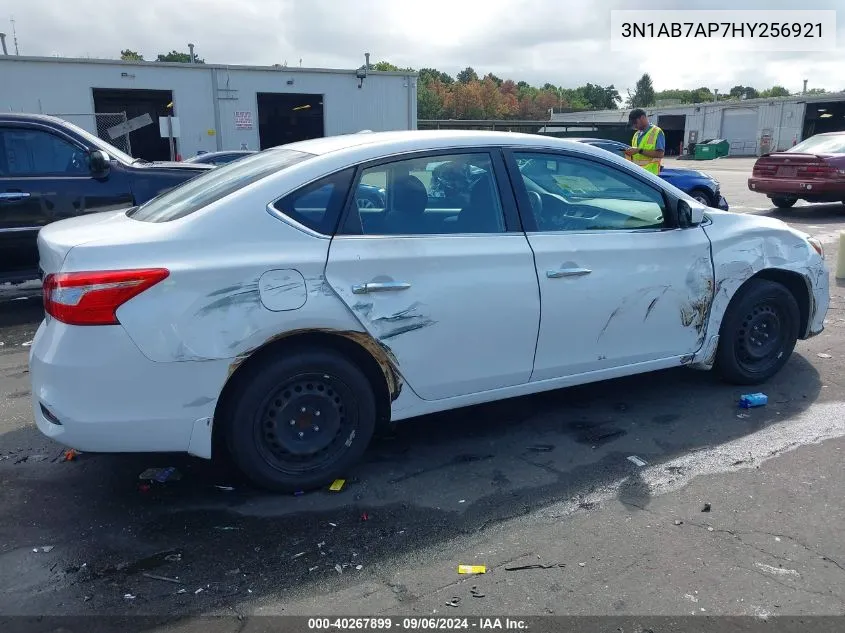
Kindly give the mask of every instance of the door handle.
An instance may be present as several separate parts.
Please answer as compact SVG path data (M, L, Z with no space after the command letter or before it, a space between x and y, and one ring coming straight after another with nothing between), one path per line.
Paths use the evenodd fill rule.
M401 282L370 282L372 283L356 284L352 286L352 292L355 294L365 294L375 292L398 291L407 289L411 287L411 283Z
M32 195L27 192L2 192L0 195L0 200L15 201L24 199L28 198Z
M569 269L551 270L547 270L545 275L549 278L575 277L582 276L592 273L591 269L581 268L567 268Z

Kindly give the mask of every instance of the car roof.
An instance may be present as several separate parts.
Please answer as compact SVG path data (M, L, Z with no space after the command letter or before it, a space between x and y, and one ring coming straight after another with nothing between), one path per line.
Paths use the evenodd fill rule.
M318 138L286 144L283 148L319 155L324 155L338 152L343 153L366 154L375 157L398 153L468 147L501 146L553 149L572 149L577 151L602 154L603 150L572 140L533 134L469 130L413 130L391 132L359 133Z
M29 113L5 112L0 112L0 119L8 121L37 121L63 124L67 123L67 121L58 117L49 115Z

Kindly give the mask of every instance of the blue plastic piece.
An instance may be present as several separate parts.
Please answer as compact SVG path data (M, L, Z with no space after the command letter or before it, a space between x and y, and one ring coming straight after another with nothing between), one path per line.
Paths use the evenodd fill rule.
M739 406L743 408L748 408L764 406L767 404L768 400L767 395L763 393L755 393L753 394L748 394L741 396Z

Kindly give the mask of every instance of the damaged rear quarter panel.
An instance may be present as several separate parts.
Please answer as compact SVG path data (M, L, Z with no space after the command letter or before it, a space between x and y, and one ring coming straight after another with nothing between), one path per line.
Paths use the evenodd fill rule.
M828 273L825 263L799 232L793 230L784 223L767 217L744 215L707 210L713 222L703 227L711 240L716 283L715 292L707 330L707 336L717 336L727 307L743 284L755 275L766 269L779 269L800 274L811 290L810 298L809 331L800 333L801 338L821 330L829 302ZM694 363L712 365L712 353L707 353L695 358Z

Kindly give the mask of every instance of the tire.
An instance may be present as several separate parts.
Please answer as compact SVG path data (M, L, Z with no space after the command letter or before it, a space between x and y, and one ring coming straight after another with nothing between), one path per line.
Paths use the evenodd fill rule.
M259 362L239 378L225 418L227 444L234 463L256 485L269 490L288 493L320 488L343 476L363 455L375 431L377 411L373 389L362 371L343 356L328 350L292 350L283 356L271 357Z
M705 205L709 207L713 207L714 205L712 197L708 192L702 189L693 189L689 195L693 198L700 203Z
M728 306L720 330L720 339L716 357L716 367L726 381L740 385L750 385L761 384L777 374L792 354L798 338L800 318L799 306L794 296L786 287L776 282L759 279L752 279L744 285Z
M770 198L774 206L781 209L785 209L793 207L797 203L797 198L792 196L775 196Z

